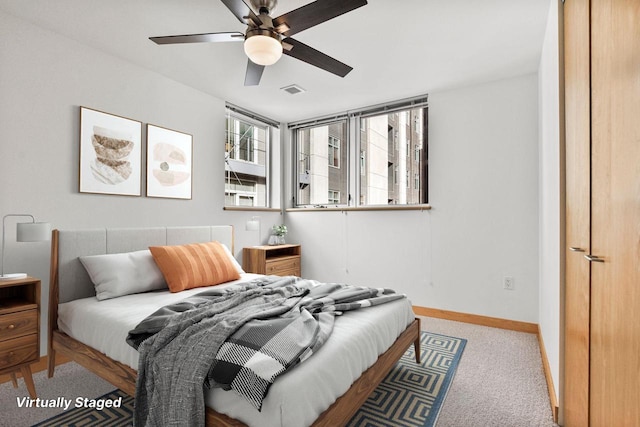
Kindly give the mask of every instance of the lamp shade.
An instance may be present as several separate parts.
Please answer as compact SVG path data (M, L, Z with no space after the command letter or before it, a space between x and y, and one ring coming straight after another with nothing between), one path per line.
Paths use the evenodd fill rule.
M31 223L17 223L16 240L18 242L31 242L46 241L50 239L51 231L51 224L47 222L35 222Z
M244 50L249 59L256 64L266 66L276 63L282 57L283 50L281 42L277 39L269 35L256 34L247 38L244 43Z
M8 214L3 217L2 226L2 254L0 268L0 281L13 280L21 279L27 277L27 273L17 273L5 274L4 267L4 263L6 251L5 241L6 239L6 220L10 217L30 217L32 222L26 223L17 223L16 232L16 242L36 242L49 240L51 232L51 227L50 223L44 222L35 222L33 215L27 214Z

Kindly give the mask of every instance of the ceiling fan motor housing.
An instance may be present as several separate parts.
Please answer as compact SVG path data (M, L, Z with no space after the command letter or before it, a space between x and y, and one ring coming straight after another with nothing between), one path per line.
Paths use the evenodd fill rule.
M275 8L277 4L277 0L250 0L251 6L261 14L263 13L263 9L266 9L266 13L269 14Z

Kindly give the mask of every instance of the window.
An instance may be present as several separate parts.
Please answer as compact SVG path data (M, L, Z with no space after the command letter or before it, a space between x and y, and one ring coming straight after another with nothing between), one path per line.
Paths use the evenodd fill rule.
M328 203L331 204L339 204L340 202L340 193L339 191L329 190L328 193Z
M347 149L341 149L341 142L347 139L347 120L342 120L320 125L302 127L294 131L298 159L297 166L297 188L296 205L307 205L347 204L346 195L348 195L348 181L347 168L339 166L347 164Z
M360 180L360 205L369 205L398 204L406 205L427 203L427 186L422 184L422 180L426 179L427 173L426 157L422 158L426 153L422 147L426 147L425 136L420 128L416 133L411 131L412 126L422 122L423 116L427 114L427 108L414 108L393 113L368 116L366 120L370 129L369 133L375 133L372 129L387 129L385 141L373 138L360 138L360 150L368 155L368 167ZM397 144L398 140L403 140L405 144ZM414 186L411 185L411 177L414 177Z
M272 126L227 108L225 139L225 206L258 207L269 207L268 186L269 140Z
M428 163L427 120L428 110L426 96L408 101L374 107L370 109L333 115L328 118L290 124L297 158L294 175L296 192L293 203L297 206L323 206L329 204L354 206L399 205L414 205L428 203ZM355 157L352 161L347 160L349 156Z
M329 135L328 150L328 158L329 166L337 168L341 167L340 166L340 139L336 138L335 136Z

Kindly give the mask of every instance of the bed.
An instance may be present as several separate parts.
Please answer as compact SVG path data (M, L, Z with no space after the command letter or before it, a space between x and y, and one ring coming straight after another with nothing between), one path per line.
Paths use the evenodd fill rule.
M125 343L126 333L148 314L167 303L199 291L194 289L176 294L157 292L130 295L103 301L97 301L93 283L77 257L87 255L114 254L141 250L152 246L175 245L200 242L219 241L233 250L233 228L229 226L122 228L82 230L54 230L52 236L49 324L49 378L54 375L56 353L60 353L95 373L130 395L135 395L137 356L135 351ZM419 360L419 319L414 318L409 302L405 299L348 313L338 317L331 336L318 353L274 381L260 413L232 391L217 389L208 391L205 420L207 426L338 426L346 424L409 347L415 345L416 360ZM218 286L228 286L253 279L257 275L243 274L238 281ZM314 387L301 387L301 384L314 384Z

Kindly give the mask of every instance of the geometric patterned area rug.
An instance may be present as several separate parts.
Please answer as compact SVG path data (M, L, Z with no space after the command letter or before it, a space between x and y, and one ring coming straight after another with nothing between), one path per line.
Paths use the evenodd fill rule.
M413 346L411 346L348 424L348 427L431 427L435 425L440 410L449 389L467 340L421 331L421 363L417 365Z
M413 345L408 349L396 365L349 422L347 427L433 427L454 375L467 340L421 331L421 364L416 364ZM115 390L97 399L107 399L112 400L122 397L122 404L120 408L105 408L98 410L91 408L75 408L32 426L43 427L75 426L90 427L131 426L132 422L134 399L120 390Z

